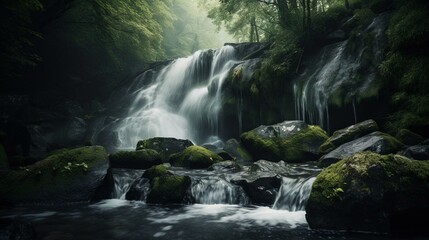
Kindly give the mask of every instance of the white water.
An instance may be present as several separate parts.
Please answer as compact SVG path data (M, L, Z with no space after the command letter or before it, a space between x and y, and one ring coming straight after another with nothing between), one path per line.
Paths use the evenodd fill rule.
M135 80L150 83L146 85L137 83L132 86L144 86L133 93L135 97L128 111L128 116L119 123L116 129L119 141L119 148L133 148L139 140L154 137L172 137L184 139L189 139L194 142L204 142L208 136L217 135L219 128L219 113L221 106L221 86L231 68L236 64L235 57L235 49L231 46L226 46L217 50L210 50L198 51L189 57L176 59L158 72L150 71L150 74L143 74Z
M292 212L299 211L305 211L305 205L309 197L311 190L312 185L316 178L315 177L303 178L298 178L294 179L285 177L283 177L282 181L282 185L279 190L279 192L276 197L275 203L273 205L273 209L278 209L287 210Z
M230 183L225 180L215 177L210 178L202 179L193 179L191 189L191 194L197 203L204 204L236 204L245 205L250 203L250 201L241 187Z

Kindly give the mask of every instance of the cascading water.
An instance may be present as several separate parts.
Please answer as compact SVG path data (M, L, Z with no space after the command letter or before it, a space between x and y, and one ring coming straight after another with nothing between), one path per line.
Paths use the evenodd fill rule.
M200 179L192 179L191 194L197 203L206 204L236 204L245 205L250 203L250 201L243 190L240 186L234 185L220 178L216 177L210 177L212 178Z
M314 177L300 178L292 179L294 178L283 177L282 184L276 197L275 203L273 205L273 209L280 209L287 210L292 212L299 211L305 211L305 205L309 197L311 190L312 185L316 178Z
M126 196L126 194L130 189L134 181L141 177L144 171L140 170L118 169L113 169L114 187L112 194L112 198L115 199L119 199L124 200Z
M218 116L221 105L221 86L229 71L236 64L234 47L227 45L220 49L199 51L186 58L180 58L172 62L158 72L150 71L144 73L134 81L147 83L148 84L136 83L132 87L141 86L134 93L134 99L130 107L126 118L120 121L116 129L119 142L118 148L133 148L138 140L154 137L172 137L186 139L190 139L195 142L205 141L207 137L218 134Z
M384 31L387 27L388 17L387 13L376 17L373 21L363 32L351 39L341 42L325 46L313 62L307 63L307 68L303 74L298 78L293 87L295 98L295 115L296 119L303 120L308 123L320 125L329 131L330 120L329 113L329 106L334 105L340 106L345 105L349 106L350 114L354 114L354 120L357 121L358 108L356 100L367 95L376 77L376 65L381 62L384 39Z

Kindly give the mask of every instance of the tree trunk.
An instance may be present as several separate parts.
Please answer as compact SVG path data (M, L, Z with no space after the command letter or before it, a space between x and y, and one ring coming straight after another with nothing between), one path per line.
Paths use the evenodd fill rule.
M278 15L280 20L280 26L284 29L286 28L287 24L287 18L288 8L286 0L277 0Z
M312 8L313 14L317 13L317 9L318 5L317 7L318 3L318 0L312 0Z
M311 25L311 7L310 2L312 1L308 0L307 1L307 30L310 31Z
M348 0L345 0L345 7L348 11L350 7L349 2Z
M298 8L297 1L298 0L290 0L289 2L292 9L297 9Z

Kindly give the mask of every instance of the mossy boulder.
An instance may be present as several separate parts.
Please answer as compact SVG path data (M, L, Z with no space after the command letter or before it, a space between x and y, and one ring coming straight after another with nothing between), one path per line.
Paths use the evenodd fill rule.
M343 144L376 131L378 130L378 126L376 122L370 119L350 126L346 128L335 131L332 136L327 139L320 147L319 149L322 154L325 154L333 150L339 146Z
M396 138L404 144L409 146L416 145L421 143L426 140L422 137L422 136L411 131L407 129L401 129L397 132L396 137Z
M141 176L144 178L151 179L151 180L156 177L161 177L167 175L172 175L169 171L168 172L169 168L168 166L164 164L160 164L160 165L153 166L145 171L143 175Z
M125 197L127 200L131 200L146 201L148 194L150 191L150 181L154 179L156 177L160 177L168 175L173 175L172 173L168 171L169 167L165 164L161 164L159 165L153 166L145 171L143 175L132 183L130 188L126 194Z
M150 149L143 149L136 151L121 151L110 155L109 158L111 167L116 168L141 169L146 169L159 164L162 164L161 156L156 150Z
M359 138L347 143L343 144L327 154L321 157L318 164L322 167L326 167L330 165L354 154L359 152L368 151L375 152L381 154L385 154L396 153L402 149L403 144L393 137L385 133L379 132L375 132Z
M152 138L144 140L142 140L137 143L136 150L148 149L152 149L155 150L160 153L163 162L167 162L171 154L179 153L186 149L187 147L195 145L189 140L171 138L155 137L157 138Z
M190 177L186 176L173 176L163 175L165 176L157 177L153 178L150 183L150 192L147 198L148 203L168 204L175 203L185 203L186 201L185 197L188 190L191 185L191 181Z
M205 148L198 146L191 146L187 148L181 153L177 154L171 156L170 161L172 166L180 167L184 167L194 169L202 169L210 167L212 164L224 161L220 156L209 150Z
M106 151L100 146L92 146L73 149L52 155L34 164L9 173L0 180L0 201L11 203L56 203L81 202L87 202L109 197L113 186L113 178L109 168L109 164Z
M250 131L246 132L241 135L241 140L246 149L250 152L254 159L264 159L272 161L278 161L283 160L287 162L298 162L313 161L319 158L319 146L328 139L325 131L318 126L308 125L301 121L286 121L274 125L266 126L262 125L257 128Z
M361 152L340 161L323 170L316 178L306 207L306 217L310 227L314 229L322 229L377 232L409 232L413 233L429 230L429 222L425 220L429 213L429 162L411 160L399 155L382 155L371 152Z

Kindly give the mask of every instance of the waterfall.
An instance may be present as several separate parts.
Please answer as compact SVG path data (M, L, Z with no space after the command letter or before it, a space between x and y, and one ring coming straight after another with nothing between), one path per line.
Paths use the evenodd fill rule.
M142 173L143 174L144 170L140 170L120 169L114 169L112 170L114 181L114 188L112 194L112 198L115 199L119 199L124 200L125 198L126 193L128 192L132 185L134 181L141 177Z
M191 192L192 197L195 199L196 203L205 204L236 204L245 205L250 202L243 189L239 186L232 184L228 182L223 179L215 177L209 177L211 178L199 179L192 179Z
M136 90L128 90L133 96L133 100L125 118L119 121L115 130L119 139L118 148L133 148L138 140L154 137L171 137L189 139L195 142L204 142L208 136L218 136L219 126L219 114L222 96L221 91L222 83L228 75L230 69L236 64L234 47L228 45L218 50L201 50L186 58L180 58L173 61L159 71L150 70L137 77L132 87Z
M294 179L286 177L282 177L282 184L276 197L276 199L273 205L273 209L282 209L287 210L292 212L297 211L305 211L305 205L309 197L311 190L312 185L316 178L315 177L299 178Z
M384 30L386 29L388 21L388 15L383 14L376 17L370 25L359 34L354 37L344 41L326 46L315 56L308 60L305 72L299 76L295 82L293 87L295 99L295 118L311 124L316 124L320 125L329 131L329 106L346 107L351 116L356 117L350 121L358 121L356 111L358 102L355 101L368 93L376 77L377 67L382 58L382 51L384 44Z

